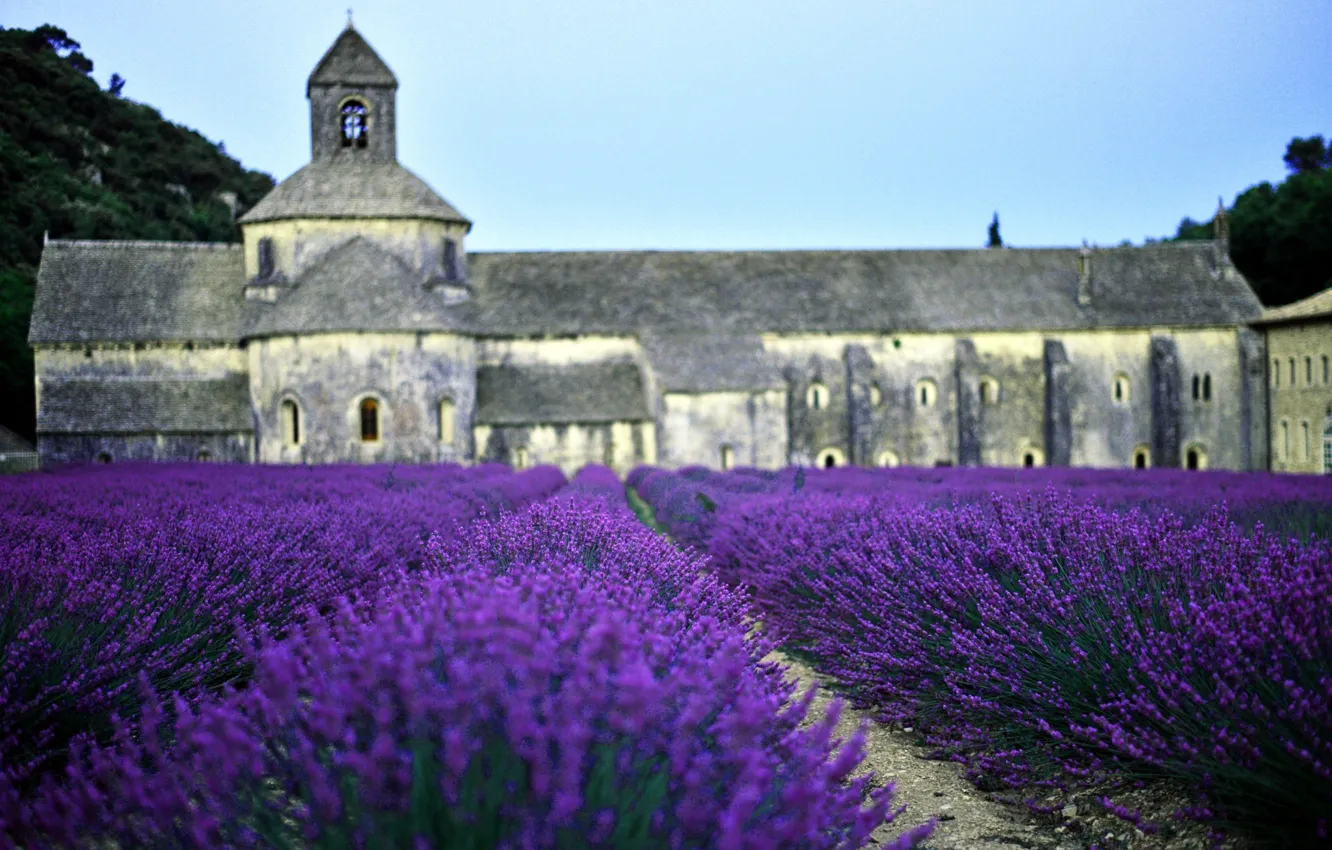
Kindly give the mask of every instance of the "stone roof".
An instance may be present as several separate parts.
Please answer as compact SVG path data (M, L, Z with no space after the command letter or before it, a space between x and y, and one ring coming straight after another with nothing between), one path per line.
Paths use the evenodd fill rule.
M372 162L338 159L312 161L278 185L238 220L243 224L291 218L408 218L463 223L470 229L472 223L420 178L397 162Z
M496 426L548 424L597 423L650 420L641 372L637 365L625 361L557 366L521 366L507 365L478 367L476 379L476 424Z
M1332 286L1320 292L1301 300L1283 306L1264 309L1261 318L1254 324L1268 324L1287 323L1308 320L1332 318Z
M145 341L238 341L243 307L243 255L240 245L135 241L50 241L44 247L38 275L29 334L29 343Z
M1172 325L1225 325L1249 322L1259 317L1262 307L1244 279L1231 268L1220 265L1212 242L1098 249L1091 251L1092 303L1078 305L1079 249L1014 249L837 251L468 253L468 268L477 297L464 306L471 325L491 335L522 335L642 332L650 329L665 334L1031 330L1043 331Z
M275 302L249 301L246 307L245 336L339 331L415 331L460 329L460 319L447 307L443 292L425 287L424 277L411 271L400 259L363 237L356 237L330 250L299 275L294 286L284 287Z
M42 381L36 430L40 433L195 433L248 432L253 430L248 377L243 374L212 380L161 380L114 378L55 380Z
M759 334L683 334L665 335L648 332L643 334L642 341L660 390L667 392L696 392L747 391L785 387L785 381L779 366L766 358Z
M9 454L30 453L35 451L34 446L29 442L8 428L0 425L0 455Z
M359 33L349 23L318 63L308 79L307 86L307 97L310 88L316 85L373 86L384 86L395 87L399 84L391 70Z

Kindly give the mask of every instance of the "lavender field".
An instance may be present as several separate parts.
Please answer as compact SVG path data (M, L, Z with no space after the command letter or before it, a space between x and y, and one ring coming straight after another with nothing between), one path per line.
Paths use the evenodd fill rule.
M1172 819L1200 821L1217 831L1275 847L1332 847L1332 481L1319 478L1175 471L999 470L660 470L640 468L628 480L646 518L710 558L710 567L727 586L750 593L767 635L829 677L857 708L870 709L879 721L914 730L935 757L956 760L979 788L1004 792L1036 811L1059 811L1061 797L1076 789L1097 788L1099 805L1147 833L1170 831ZM1155 783L1187 788L1186 798L1164 823L1118 803L1115 794Z
M1146 832L1168 836L1173 825L1124 806L1119 791L1166 781L1188 789L1177 818L1280 847L1327 847L1332 809L1332 481L1169 471L1102 473L1079 470L636 470L625 485L608 468L586 467L570 482L554 467L238 467L200 464L70 468L3 479L0 514L0 847L858 848L901 813L887 776L858 775L865 729L839 750L836 705L820 718L768 655L778 647L826 673L849 700L884 723L915 730L933 757L954 760L974 784L1044 812L1078 789L1095 788L1101 807ZM928 848L929 821L890 846Z
M554 467L513 473L505 468L124 466L42 472L4 479L0 507L0 845L28 848L378 847L855 848L894 816L891 788L869 776L848 779L862 757L862 736L839 750L831 734L838 712L805 724L811 693L799 697L779 666L763 662L773 643L753 630L747 597L703 574L704 561L642 525L626 505L624 485L607 469L586 468L571 483ZM895 846L914 847L930 829L905 834Z

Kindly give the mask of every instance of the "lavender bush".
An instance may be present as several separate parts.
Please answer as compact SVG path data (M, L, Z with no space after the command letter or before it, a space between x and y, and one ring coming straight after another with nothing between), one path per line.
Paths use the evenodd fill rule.
M422 573L401 576L374 595L340 603L333 619L314 617L282 640L263 635L250 648L257 670L253 687L197 703L176 702L174 726L150 686L139 736L122 726L113 746L82 750L60 784L49 778L33 802L24 838L48 846L94 846L109 839L135 847L256 846L613 847L860 848L872 829L890 818L890 787L870 792L867 777L845 781L861 756L863 729L834 757L831 732L839 710L807 730L798 730L813 692L783 711L793 687L754 661L766 641L746 635L743 598L698 575L699 564L637 525L628 511L605 502L560 501L534 507L526 516L487 520L463 540L434 539ZM929 829L904 836L895 847L913 847Z
M1049 494L944 511L905 505L899 497L792 496L748 501L716 520L711 545L719 575L755 590L767 629L841 682L857 704L875 708L883 721L911 722L941 754L965 762L973 779L991 788L1059 785L1111 778L1173 777L1185 780L1201 794L1196 817L1277 836L1288 846L1317 846L1328 839L1332 792L1332 545L1302 544L1263 532L1247 533L1216 511L1187 526L1179 516L1116 512Z
M108 741L112 714L138 715L142 698L135 678L145 676L154 691L190 697L245 680L249 667L236 642L236 628L264 625L277 634L302 618L305 608L329 610L337 597L373 590L387 570L419 566L428 534L484 513L517 507L555 491L566 482L553 467L512 476L505 467L396 469L124 465L112 469L70 469L16 479L0 496L0 812L0 823L11 822L23 808L23 796L43 770L60 768L72 736L83 733Z

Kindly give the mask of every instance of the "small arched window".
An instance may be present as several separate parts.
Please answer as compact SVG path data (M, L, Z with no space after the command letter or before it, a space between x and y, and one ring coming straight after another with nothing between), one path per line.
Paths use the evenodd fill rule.
M916 389L915 398L919 406L924 407L930 407L934 406L937 400L937 388L934 382L929 379L922 379L916 383Z
M818 454L818 466L822 468L832 468L844 465L845 461L845 456L839 449L830 447L823 450Z
M979 387L979 397L982 405L995 405L999 403L1000 391L1000 385L997 379L987 376L980 378Z
M1304 359L1306 382L1306 386L1313 386L1313 374L1312 357L1307 355Z
M1145 445L1141 445L1136 447L1133 453L1133 467L1136 469L1145 469L1150 468L1151 464L1150 455L1150 449Z
M345 148L366 148L368 141L368 110L363 102L356 100L349 100L341 106L341 128L342 136L341 145Z
M1201 393L1201 379L1199 375L1195 373L1192 378L1192 397L1195 401L1200 399Z
M1043 451L1029 443L1021 447L1021 460L1023 468L1030 468L1042 466L1044 461Z
M212 458L212 455L210 451L206 449L200 449L197 454L197 462L211 462Z
M103 451L96 456L96 462L100 464L108 464L112 462L112 457L110 453Z
M520 447L514 450L514 461L513 468L516 470L522 470L528 468L530 460L528 449L524 447Z
M1301 459L1307 461L1312 460L1311 431L1310 423L1307 421L1300 421L1303 452Z
M458 259L457 241L452 238L445 238L443 242L442 261L445 278L449 280L459 280L461 277Z
M1202 399L1205 403L1211 400L1212 392L1212 384L1209 372L1203 375L1202 386Z
M1273 384L1274 388L1279 388L1281 384L1281 372L1279 359L1273 359Z
M1293 389L1296 385L1296 359L1292 356L1289 360L1289 383Z
M1035 455L1029 451L1023 454L1023 468L1031 468L1035 466Z
M879 383L871 383L869 390L869 399L871 407L879 407L883 401L883 394Z
M258 242L257 248L258 276L259 280L266 280L272 277L275 271L274 243L272 237L262 237Z
M440 400L438 406L438 438L440 443L447 444L453 444L455 437L455 422L456 408L452 399L447 397Z
M826 408L830 397L827 387L821 383L815 382L809 386L806 397L807 405L810 409L819 410Z
M1329 384L1329 358L1326 354L1321 357L1322 373L1322 384L1326 386Z
M1190 470L1205 470L1207 467L1207 455L1204 447L1200 445L1191 445L1186 451L1186 468Z
M1125 405L1131 401L1131 383L1129 378L1126 374L1121 372L1114 376L1112 388L1112 396L1113 400L1116 404Z
M361 438L362 442L377 442L380 438L379 403L375 398L365 398L359 404Z
M876 460L876 464L881 467L890 468L894 468L900 466L900 459L896 453L890 450L885 450L879 454Z
M300 408L294 400L283 400L281 407L281 422L283 443L288 446L295 446L301 443L301 421Z
M1282 420L1279 424L1280 430L1280 437L1279 456L1281 460L1288 460L1290 456L1289 437L1289 424L1286 420Z
M732 468L734 464L734 449L730 444L725 444L720 447L720 469L724 471Z

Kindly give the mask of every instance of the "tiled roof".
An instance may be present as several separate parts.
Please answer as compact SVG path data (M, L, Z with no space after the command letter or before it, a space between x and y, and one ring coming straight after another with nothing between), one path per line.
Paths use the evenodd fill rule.
M307 81L307 94L312 85L374 86L397 86L396 78L388 66L349 23L316 66Z
M241 223L297 218L411 218L463 223L470 227L470 221L440 196L419 177L395 161L382 162L336 159L312 161L283 181L240 218Z
M785 387L785 381L779 366L766 358L758 334L683 334L665 335L649 332L643 335L643 343L660 391L672 392L747 391Z
M621 421L645 421L650 419L641 372L634 363L615 363L572 364L563 366L488 366L478 368L476 382L476 423L486 425L514 425L592 423L607 423Z
M236 375L215 380L162 380L111 378L42 381L36 431L43 433L205 433L253 431L248 376Z
M1257 324L1272 324L1324 318L1332 318L1332 286L1321 292L1296 302L1279 307L1265 308Z

